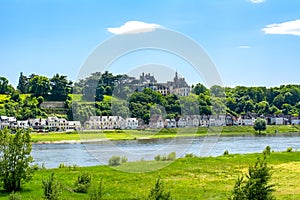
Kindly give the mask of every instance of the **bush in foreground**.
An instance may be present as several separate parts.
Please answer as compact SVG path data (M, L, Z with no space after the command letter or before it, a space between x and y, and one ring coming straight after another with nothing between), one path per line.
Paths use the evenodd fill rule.
M87 193L91 183L92 178L90 174L88 173L83 173L78 176L77 180L74 185L75 185L75 187L74 191L78 193Z
M0 130L0 172L1 170L0 177L0 183L2 183L4 189L9 192L14 191L19 191L21 188L21 183L29 181L32 177L34 171L37 169L36 166L31 166L33 159L31 155L31 150L32 150L29 131L21 129L18 129L15 134L11 134L11 130L5 128L4 130Z
M92 187L89 192L89 200L99 200L103 198L104 192L103 179L101 179L99 183L98 187Z
M275 191L272 184L268 184L271 177L270 169L267 165L266 158L265 154L263 158L264 159L258 158L254 166L250 166L246 175L238 178L233 189L231 197L228 199L233 200L271 200L275 199L272 194Z
M61 188L60 184L56 179L54 176L54 172L53 174L52 172L48 180L44 180L42 181L43 185L44 193L44 198L48 200L56 200L60 199L61 193Z
M158 179L154 187L155 188L152 188L150 193L148 197L148 200L170 200L171 198L170 192L169 191L165 191L164 186L164 184L159 180L161 179Z
M16 192L12 192L9 196L8 200L22 200L22 198L21 196L18 192L14 193Z

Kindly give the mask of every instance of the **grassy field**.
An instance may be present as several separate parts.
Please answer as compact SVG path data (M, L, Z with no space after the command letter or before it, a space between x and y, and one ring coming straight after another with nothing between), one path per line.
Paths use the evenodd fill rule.
M135 130L103 130L79 131L79 135L75 132L68 133L64 132L59 133L55 132L51 133L32 133L31 136L33 142L53 142L57 141L78 140L102 140L106 139L113 140L128 140L141 139L162 138L185 137L192 137L205 136L211 134L219 134L221 131L221 135L248 135L255 134L253 127L249 126L227 126L229 127L206 128L202 127L196 128L167 129L157 130L159 129ZM299 126L288 125L282 126L278 125L274 126L268 126L266 131L263 133L270 135L299 132Z
M107 166L81 167L68 167L56 169L45 169L37 171L31 181L25 184L21 193L23 199L42 199L43 194L42 185L42 180L48 178L53 171L56 177L62 185L63 189L62 195L62 199L87 199L89 194L79 194L72 191L78 175L84 172L92 173L92 187L95 187L102 178L104 186L104 199L145 199L159 177L165 185L165 189L170 191L173 199L217 199L224 200L229 196L237 177L246 172L249 165L255 164L256 159L262 154L247 154L245 155L232 155L216 157L196 158L181 158L172 163L168 166L157 171L141 173L126 173L124 170L136 168L146 169L152 166L162 165L162 161L143 161L123 164L115 169ZM277 185L275 195L277 199L300 199L300 152L282 153L272 153L267 161L272 168L272 177L271 182ZM0 199L7 199L8 194L1 190Z
M69 94L69 95L73 101L75 101L80 104L93 105L95 104L95 101L87 101L81 98L84 96L81 94ZM110 96L106 95L104 95L103 103L104 102L110 103L112 101L110 100L115 100L115 97Z
M10 96L11 95L1 94L0 95L0 102L2 102L6 100L9 100Z

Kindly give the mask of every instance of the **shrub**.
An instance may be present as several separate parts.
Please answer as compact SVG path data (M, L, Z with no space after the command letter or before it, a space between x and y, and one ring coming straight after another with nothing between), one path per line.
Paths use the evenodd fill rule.
M49 180L44 180L42 181L43 185L44 193L44 198L48 200L58 200L60 198L61 194L61 187L58 181L55 179L54 174L53 172L52 172L49 178Z
M224 156L229 155L229 151L227 150L225 150L223 154Z
M126 163L128 160L128 158L124 156L122 156L121 161L121 163Z
M153 158L157 161L172 161L176 160L176 153L175 152L171 152L171 153L166 156L167 155L160 156L162 155L157 155Z
M291 147L289 147L289 149L288 147L286 151L288 152L292 152L293 148Z
M161 156L159 155L157 155L153 158L157 161L160 161L161 160Z
M270 146L266 146L265 150L263 152L264 155L270 155L271 151L271 147Z
M238 178L236 182L231 195L230 200L245 200L249 199L254 200L269 200L274 199L273 195L274 189L273 190L274 185L269 184L269 181L271 177L270 169L267 165L266 161L266 157L265 154L263 159L258 158L254 166L250 166L246 175Z
M8 200L21 200L22 198L21 196L18 192L14 193L16 192L12 192L9 196Z
M171 196L169 191L165 191L163 183L158 179L154 187L155 188L152 188L148 197L148 200L167 200L171 199Z
M60 163L58 167L59 168L65 168L67 166L63 163Z
M185 158L193 158L198 157L192 153L189 153L185 155Z
M121 164L121 160L120 156L112 156L109 160L109 165L112 166L117 166Z
M161 157L161 161L167 161L167 157L168 156L164 155Z
M74 191L78 193L87 193L91 183L92 178L90 174L88 173L83 173L78 176L77 180L74 185L75 185L75 187Z
M98 187L95 187L91 188L90 192L89 193L89 200L98 200L102 199L104 194L103 179L101 179L99 183Z
M170 152L172 153L168 154L167 159L168 161L172 161L176 160L176 153L174 152Z

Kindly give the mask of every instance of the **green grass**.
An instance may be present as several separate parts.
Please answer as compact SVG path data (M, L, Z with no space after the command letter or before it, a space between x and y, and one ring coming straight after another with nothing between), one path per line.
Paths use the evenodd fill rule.
M140 173L130 173L126 172L128 169L145 170L164 165L163 161L144 161L128 163L123 164L115 168L104 166L66 168L43 170L37 171L31 181L25 184L21 193L23 199L42 199L43 194L42 185L42 180L48 178L53 171L64 188L62 195L62 199L88 199L88 194L78 194L71 191L74 187L74 183L80 173L87 172L92 174L92 185L96 186L102 178L104 186L104 199L145 199L158 178L161 178L165 186L165 189L170 191L173 199L225 199L229 196L237 177L246 172L249 165L254 164L259 154L247 154L245 155L232 155L216 157L196 158L181 158L172 163L168 163L168 166L156 171ZM281 153L272 153L268 159L268 164L273 168L272 183L276 184L276 190L275 195L277 199L300 199L300 152L296 152L288 153ZM1 190L0 199L7 199L8 194Z
M2 94L0 94L0 102L2 102L6 100L9 100L10 99L10 95Z
M75 101L81 104L93 104L96 102L94 101L87 101L81 98L84 96L81 94L69 94L69 95L73 101ZM110 96L107 95L104 95L104 96L103 102L107 102L110 103L112 99L113 100L118 100L114 97Z
M69 94L69 95L73 101L82 101L82 94Z
M55 132L49 133L32 133L31 136L33 142L53 142L57 141L78 140L102 140L106 139L113 140L129 140L142 139L163 138L186 137L195 137L204 136L212 134L219 134L221 130L221 135L252 135L256 133L251 126L229 126L225 127L211 127L210 129L202 127L196 128L188 128L162 129L130 130L96 130L80 131L78 135L76 132L70 133L64 133L66 132L59 133ZM263 132L268 135L272 135L288 133L295 133L299 132L299 126L287 125L286 126L280 125L282 126L268 126L266 131Z
M26 98L31 96L31 94L20 94L20 98L21 100L25 100Z

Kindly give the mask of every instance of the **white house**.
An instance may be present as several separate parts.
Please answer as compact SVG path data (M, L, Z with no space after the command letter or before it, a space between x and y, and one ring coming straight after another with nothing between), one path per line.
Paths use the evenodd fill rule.
M295 117L296 118L292 117L294 118L291 118L291 124L295 125L299 125L300 123L300 119Z
M187 126L187 122L185 118L186 117L180 117L180 119L178 121L178 127L182 127L180 128L185 127Z
M36 119L30 119L28 120L29 124L29 127L30 125L33 129L38 130L43 130L47 125L47 120L45 119L40 118Z
M164 123L164 126L167 128L175 128L176 127L176 123L175 119L166 119Z
M234 125L243 126L253 126L255 121L255 118L247 118L239 117L234 123Z
M6 127L10 127L8 126L10 125L8 121L8 117L6 116L0 116L0 129L2 129Z
M211 116L209 120L209 125L212 126L226 126L226 116L224 115L213 115L215 116Z
M17 127L20 128L28 129L30 126L29 125L29 121L27 120L18 120L17 123Z
M193 115L191 116L192 122L192 126L195 127L199 127L200 125L200 120L201 116L199 115Z
M271 117L270 120L270 124L279 125L283 125L284 123L284 118L282 117Z
M74 129L69 127L69 121L63 118L53 117L48 117L46 120L47 126L49 129L54 131L61 130ZM78 126L78 122L76 122L76 127ZM72 127L74 127L73 125ZM80 125L80 122L79 123Z
M126 126L125 124L126 129L137 129L138 127L138 122L137 118L126 118Z
M81 129L81 125L80 121L68 121L68 128L66 129L75 130L80 130Z
M200 119L199 126L204 127L210 126L209 125L209 116L206 115L202 115Z
M152 115L149 122L149 127L152 128L163 128L164 126L164 121L161 115Z
M119 128L124 129L126 124L125 120L120 116L91 116L89 120L85 122L85 127L89 129L115 129Z
M242 119L242 125L245 126L253 126L255 121L255 119L253 118L249 119Z

